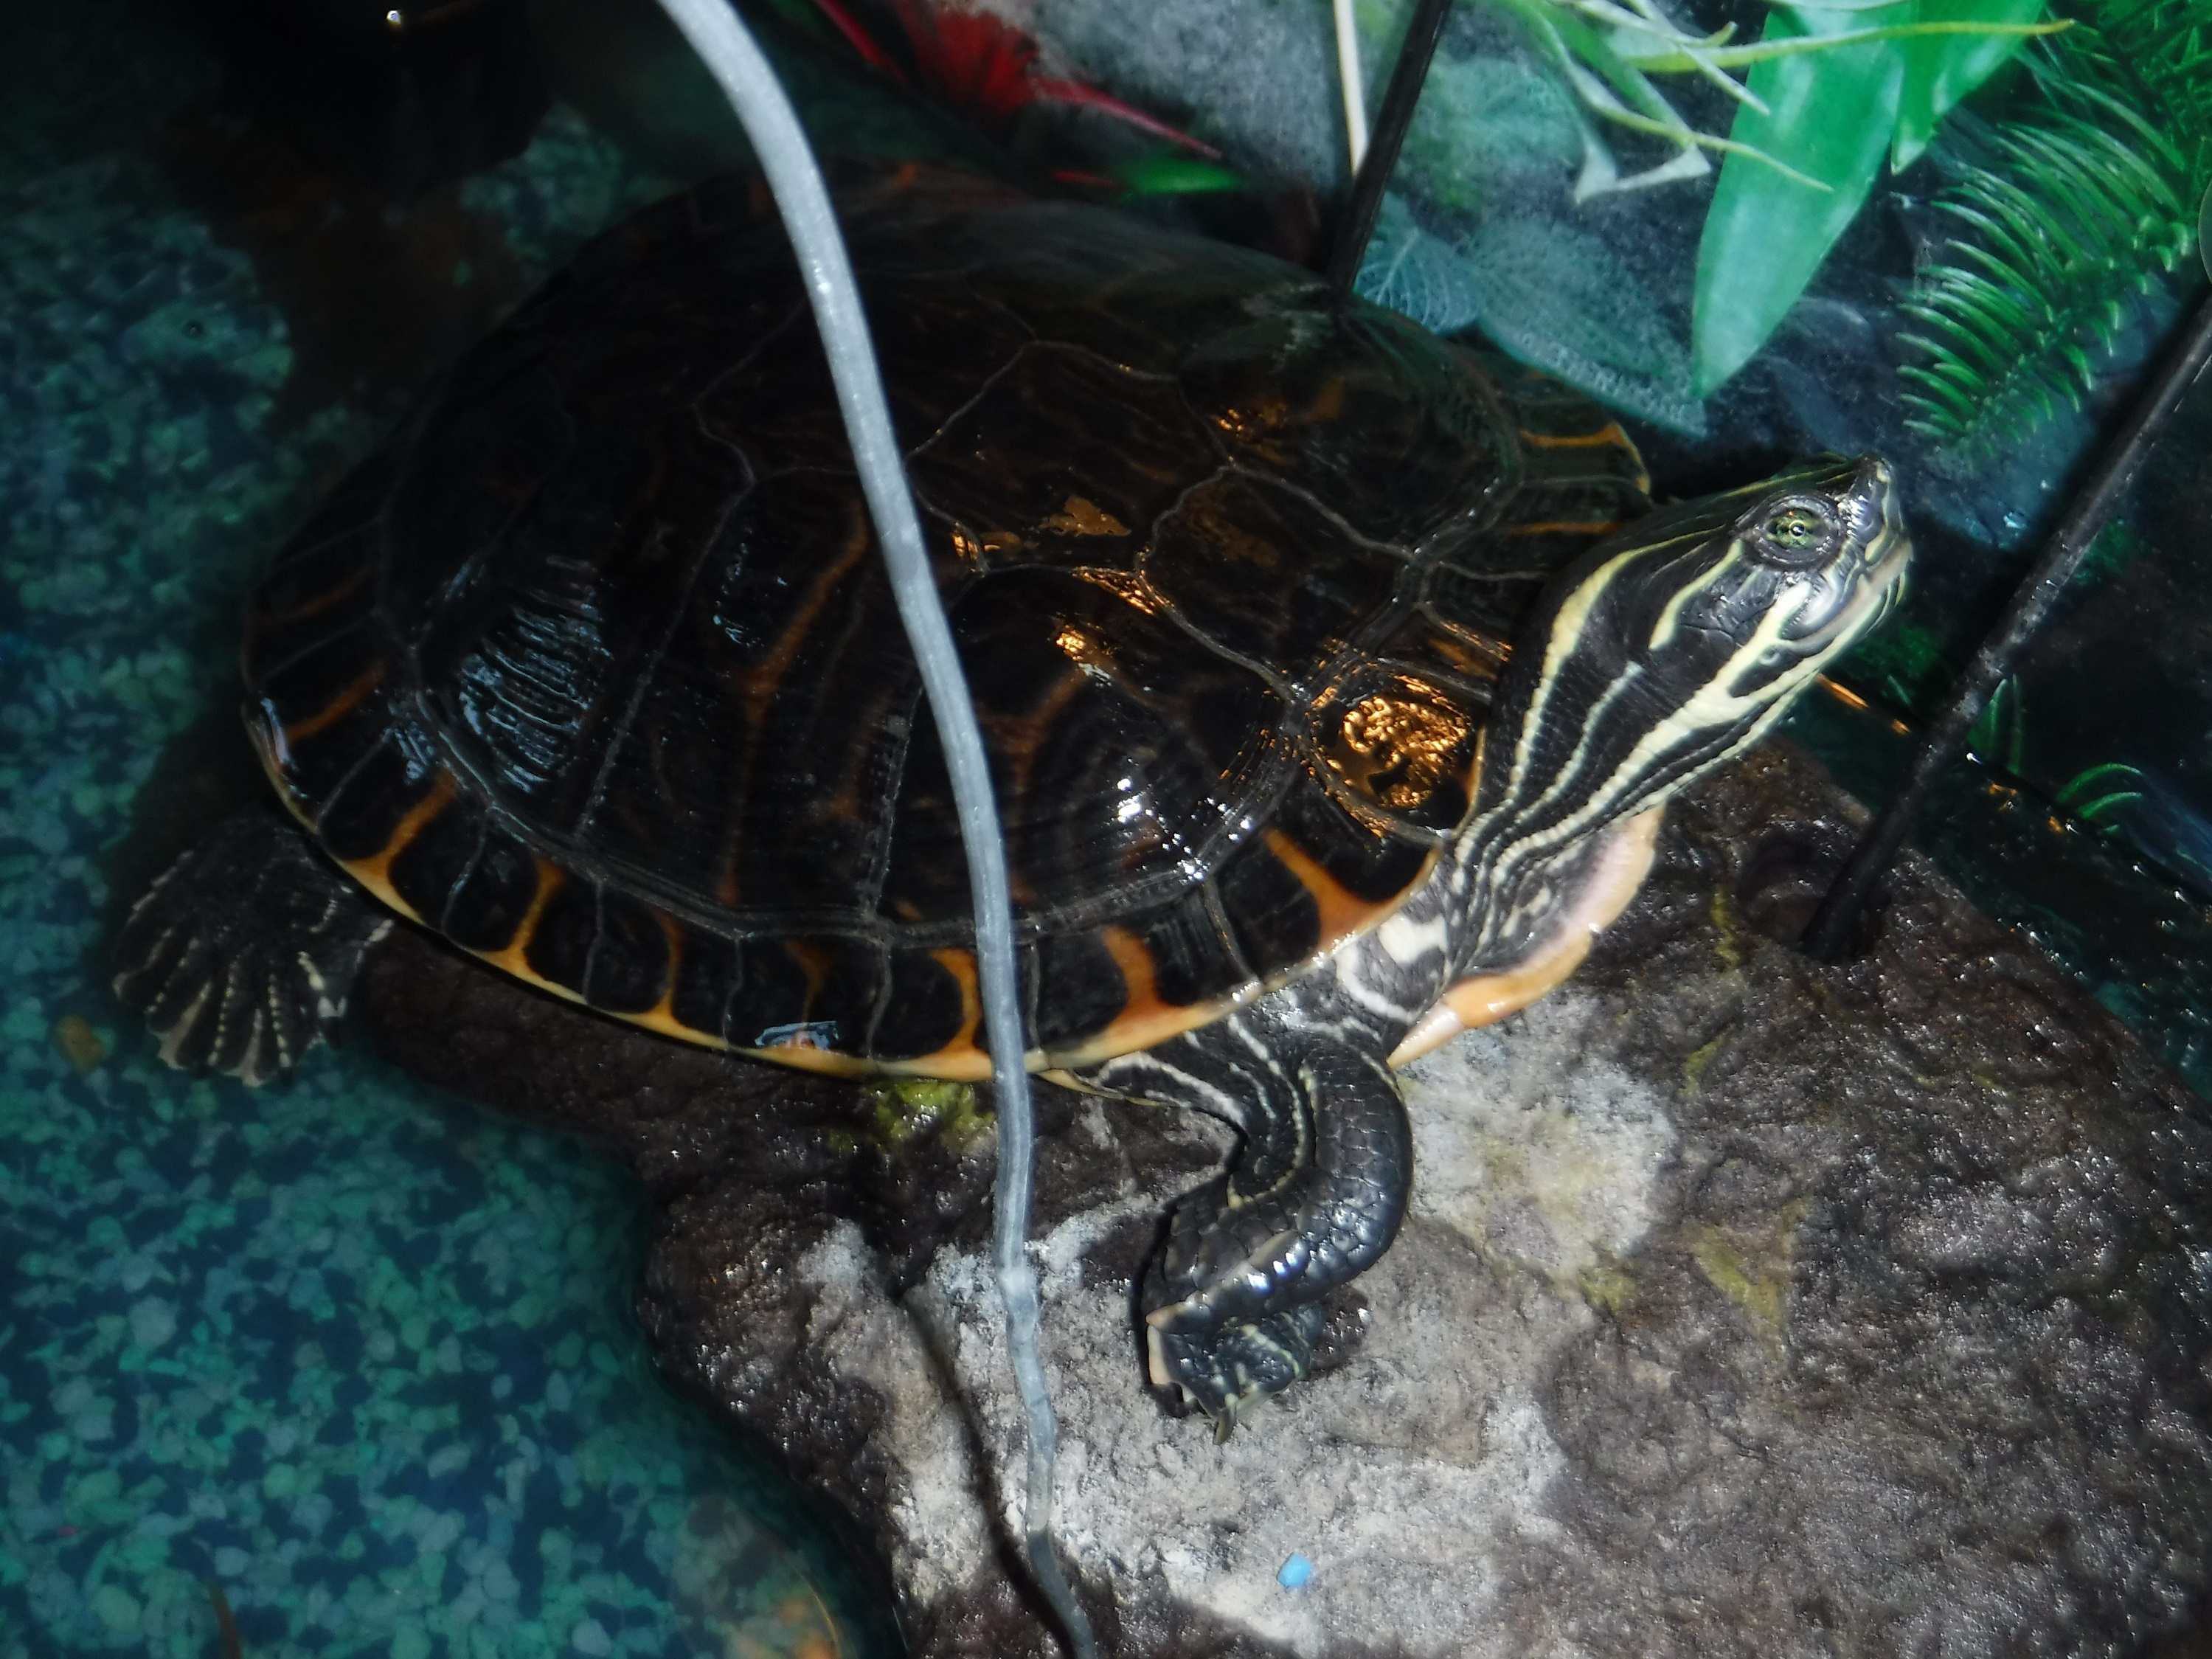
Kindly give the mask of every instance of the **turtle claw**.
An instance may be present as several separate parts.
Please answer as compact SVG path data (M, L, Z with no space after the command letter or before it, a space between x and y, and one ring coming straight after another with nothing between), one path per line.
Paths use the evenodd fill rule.
M1204 1413L1212 1421L1217 1444L1225 1443L1249 1407L1309 1374L1313 1349L1322 1331L1325 1316L1318 1304L1309 1303L1271 1313L1255 1322L1237 1321L1216 1327L1197 1326L1176 1316L1185 1311L1181 1305L1159 1310L1147 1316L1148 1370L1155 1386L1177 1389L1184 1402Z

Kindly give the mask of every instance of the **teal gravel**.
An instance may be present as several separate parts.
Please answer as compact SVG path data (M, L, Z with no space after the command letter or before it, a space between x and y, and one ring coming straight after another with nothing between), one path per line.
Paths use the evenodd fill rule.
M101 1L17 21L0 76L0 1659L121 1652L194 1659L223 1651L217 1602L228 1606L245 1654L501 1659L556 1654L818 1658L892 1650L854 1571L787 1486L655 1376L629 1309L647 1228L643 1200L628 1176L577 1146L441 1097L356 1052L319 1051L289 1082L258 1091L168 1072L112 1004L100 953L118 901L104 871L169 805L140 799L166 746L227 699L235 607L253 572L314 499L374 439L383 413L333 403L279 430L270 416L294 362L286 318L258 289L254 266L179 199L152 157L166 122L211 92L215 71L156 10ZM558 108L526 155L466 186L462 206L497 222L522 280L536 280L595 228L662 187Z
M206 1654L215 1622L207 1586L222 1587L249 1652L479 1656L716 1653L801 1652L810 1634L830 1640L805 1557L778 1541L780 1494L722 1445L718 1429L660 1386L624 1310L643 1244L643 1214L628 1182L577 1147L457 1107L355 1059L329 1056L276 1091L178 1081L143 1059L106 1062L80 1079L46 1045L43 1012L27 1000L11 1016L0 1140L8 1149L1 1233L0 1425L4 1425L7 1509L0 1527L0 1652Z

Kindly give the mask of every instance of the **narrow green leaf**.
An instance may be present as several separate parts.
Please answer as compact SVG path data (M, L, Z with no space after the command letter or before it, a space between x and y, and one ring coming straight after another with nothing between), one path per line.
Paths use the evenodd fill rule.
M1761 346L1798 298L1832 246L1857 214L1879 173L1895 123L1905 64L1896 46L1870 43L1768 60L1753 69L1748 86L1768 108L1738 107L1731 142L1759 150L1828 187L1817 190L1740 154L1725 160L1701 239L1692 315L1694 390L1701 397L1728 380ZM1772 13L1765 33L1767 40L1849 33L1862 26L1865 12L1802 7ZM1899 19L1911 20L1910 0L1900 0Z
M2037 36L2058 33L2069 26L2063 23L2020 25L1939 21L1856 29L1831 36L1767 40L1746 46L1698 47L1694 51L1671 46L1626 57L1640 70L1656 72L1685 72L1703 65L1725 69L1750 66L1784 57L1826 52L1863 43L2002 38L2018 45ZM1884 8L1900 4L1903 0L1881 0Z
M1993 73L2023 42L2020 35L1957 35L1913 40L1904 48L1905 70L1892 151L1892 169L1901 171L1921 155L1941 118L1962 98ZM2045 0L1920 0L1919 15L1923 21L2019 25L2036 22L2045 9Z
M1231 191L1247 187L1248 181L1234 169L1170 149L1162 149L1134 157L1117 168L1115 175L1133 194L1140 196L1193 194Z

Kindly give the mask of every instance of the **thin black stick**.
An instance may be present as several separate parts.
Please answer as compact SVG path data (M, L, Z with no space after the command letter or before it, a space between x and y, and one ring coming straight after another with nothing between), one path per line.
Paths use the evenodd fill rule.
M1844 957L1860 911L1891 862L1935 785L1963 751L1972 728L2023 647L2039 630L2191 387L2212 362L2212 295L2208 295L2191 314L2167 356L2150 376L2127 420L2101 454L1995 627L1984 640L1882 811L1865 832L1808 928L1802 948L1817 959L1833 962Z
M1324 276L1340 300L1350 295L1378 219L1383 194L1412 122L1431 61L1452 5L1452 0L1420 0L1396 59L1389 84L1332 246Z

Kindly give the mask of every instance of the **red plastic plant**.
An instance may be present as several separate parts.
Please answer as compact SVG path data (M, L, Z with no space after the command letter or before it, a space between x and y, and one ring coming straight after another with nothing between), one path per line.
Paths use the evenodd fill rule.
M1094 88L1073 80L1037 73L1040 48L1032 38L991 14L939 8L925 0L887 0L906 37L915 73L921 84L958 111L995 129L1003 129L1023 108L1041 101L1092 108L1210 158L1218 158L1217 149ZM898 64L858 21L842 0L812 0L815 6L871 66L905 82L908 78Z

